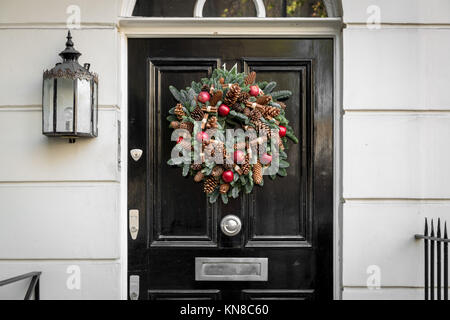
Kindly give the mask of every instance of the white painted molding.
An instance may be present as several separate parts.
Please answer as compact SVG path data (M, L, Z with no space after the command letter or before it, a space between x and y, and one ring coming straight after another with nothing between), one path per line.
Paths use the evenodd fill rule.
M136 0L122 0L122 4L120 16L125 17L131 17L136 3Z
M266 17L266 13L265 6L263 2L263 0L253 0L254 4L255 4L257 16L258 18L262 18ZM203 10L206 0L197 0L195 5L194 10L193 16L196 18L202 18L203 16Z
M336 35L340 34L342 26L341 18L201 18L154 18L133 17L129 18L121 18L118 22L120 31L130 38L149 37L155 37L162 36L166 37L185 36L197 37L204 36L222 37L243 36L259 37L270 36L281 36L285 37L294 36L313 36L317 37L324 36Z

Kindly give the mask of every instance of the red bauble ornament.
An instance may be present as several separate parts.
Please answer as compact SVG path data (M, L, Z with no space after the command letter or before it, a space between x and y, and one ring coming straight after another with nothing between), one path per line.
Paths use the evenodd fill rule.
M242 150L238 150L234 152L234 159L235 163L243 163L245 159L245 154Z
M258 85L252 85L251 87L250 85L250 89L249 93L250 95L255 97L259 95L260 91L260 87L259 89Z
M207 141L209 140L209 135L205 132L198 132L196 136L196 138L198 142Z
M219 115L223 117L228 115L230 111L230 109L227 105L223 104L221 104L218 109L218 111Z
M184 137L180 136L177 141L177 144L181 142L183 139L183 138Z
M272 156L266 153L264 153L261 157L260 162L263 164L267 164L271 163L272 159Z
M287 129L286 128L286 127L280 125L279 128L279 136L282 137L286 136Z
M234 173L230 170L227 170L222 173L222 180L223 178L224 182L229 183L233 181L234 177Z
M203 91L199 93L198 97L198 101L202 102L200 103L205 103L210 100L210 94L208 92L204 91Z

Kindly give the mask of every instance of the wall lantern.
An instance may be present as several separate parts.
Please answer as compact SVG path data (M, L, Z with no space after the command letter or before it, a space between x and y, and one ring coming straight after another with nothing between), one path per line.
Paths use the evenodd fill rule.
M97 129L98 115L98 76L89 71L90 65L86 63L82 67L78 62L78 58L82 55L74 47L70 31L67 36L66 49L59 54L63 58L63 63L57 63L53 69L45 71L43 75L43 134L49 136L55 136L69 138L69 142L73 143L77 137L96 137L98 133Z

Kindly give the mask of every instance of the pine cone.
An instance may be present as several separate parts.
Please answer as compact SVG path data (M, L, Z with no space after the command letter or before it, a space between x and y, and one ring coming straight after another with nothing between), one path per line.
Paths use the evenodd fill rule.
M263 180L262 171L262 166L259 160L258 160L256 164L253 165L253 170L252 168L253 173L253 177L254 183L258 184L259 185L261 184Z
M177 121L174 121L170 122L170 127L174 129L178 129L180 127L180 123Z
M217 118L216 116L212 116L212 117L208 119L207 127L208 129L212 128L215 129L213 128L218 128Z
M216 178L218 178L222 175L223 171L224 171L222 166L217 166L219 165L215 166L212 170L211 174Z
M204 178L204 174L200 171L198 171L194 177L194 181L197 182L201 182Z
M241 92L238 98L238 102L243 103L244 103L250 98L250 94L248 92L242 91Z
M192 133L193 132L194 124L192 122L188 121L186 122L182 122L179 126L180 129L185 129Z
M191 169L192 169L196 171L201 170L202 168L202 164L198 164L194 163L191 165Z
M220 90L218 90L213 93L211 98L210 101L209 100L211 106L215 107L219 101L221 101L223 97L223 92Z
M270 106L266 106L265 108L264 115L266 117L273 117L271 118L277 117L280 113L280 109L279 109L275 107Z
M256 72L252 71L251 73L246 76L245 80L245 84L248 85L253 84L255 82L256 76Z
M259 132L264 130L266 134L270 137L271 135L270 126L269 126L260 120L253 122L258 131Z
M245 116L246 114L247 117L250 116L250 115L252 111L251 109L246 107L246 109L245 107L243 112Z
M226 183L227 184L222 184L220 185L220 189L219 189L221 194L225 194L229 191L230 187L230 185Z
M242 168L243 174L245 175L249 174L251 168L250 161L250 157L248 153L247 154L245 157L245 161L241 168Z
M262 118L262 113L256 109L254 109L250 114L250 120L253 122L260 121L261 116Z
M218 181L213 177L207 177L204 183L204 188L203 188L205 193L209 194L213 192L216 188L218 184Z
M182 120L184 115L186 115L183 109L183 108L182 104L178 103L175 108L174 113L177 116L179 120Z
M273 98L269 95L262 95L264 96L259 96L256 101L256 103L263 105L267 105L272 99Z
M192 120L193 119L197 121L202 121L204 114L204 113L198 105L191 113Z
M241 89L238 84L233 84L229 89L224 99L224 103L228 106L233 106L237 101L241 92Z
M210 89L209 85L205 84L204 84L201 89L201 91L209 92L210 90Z
M235 103L235 104L231 106L231 110L232 109L238 112L242 113L244 111L244 107L242 107L240 103L236 102L238 103Z

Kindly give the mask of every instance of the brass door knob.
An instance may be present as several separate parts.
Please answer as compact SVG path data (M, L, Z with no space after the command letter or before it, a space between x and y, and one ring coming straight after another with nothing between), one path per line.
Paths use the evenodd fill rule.
M234 215L226 215L221 221L220 226L223 233L228 236L234 236L238 234L241 230L242 224L240 218Z

